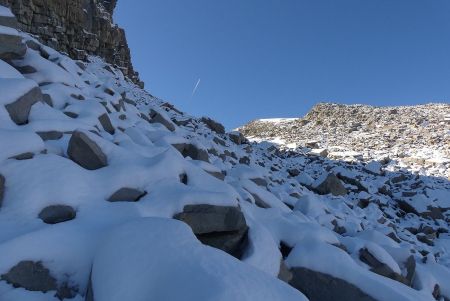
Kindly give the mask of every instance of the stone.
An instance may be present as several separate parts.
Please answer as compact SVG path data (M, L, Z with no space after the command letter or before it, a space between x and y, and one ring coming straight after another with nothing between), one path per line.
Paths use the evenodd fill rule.
M256 185L267 188L268 183L267 182L264 178L251 178L250 180L256 184Z
M251 194L254 199L256 207L257 206L261 208L271 208L270 205L269 205L258 196L257 194L251 193Z
M111 195L108 199L109 202L121 202L119 201L126 202L136 202L141 198L146 195L146 192L141 191L133 188L129 188L125 187L118 190Z
M294 168L291 168L287 170L288 174L292 177L295 177L299 175L300 173L300 171L299 170Z
M365 293L360 289L354 285L344 280L326 274L301 267L296 267L291 269L292 275L292 280L288 283L301 292L311 301L335 301L340 300L345 301L349 300L360 301L379 301Z
M293 276L292 272L289 269L286 265L282 259L280 262L280 267L278 275L278 279L279 279L287 283L288 283L292 280Z
M25 160L32 159L34 156L34 154L30 152L26 152L15 156L10 157L10 159L21 160Z
M99 146L84 133L79 131L75 131L72 136L69 142L67 153L69 158L84 168L91 170L95 170L107 166L107 158Z
M150 111L150 122L153 123L159 123L163 125L169 130L173 132L174 130L175 132L175 126L172 121L169 120L164 117L163 115L156 111L152 109Z
M2 205L5 192L5 183L6 181L4 176L0 174L0 209Z
M199 120L202 122L210 129L218 134L225 134L225 129L223 125L217 122L210 118L206 117L203 117Z
M172 146L176 148L183 156L184 157L189 157L195 160L199 160L207 162L209 162L209 157L208 152L204 150L199 148L193 144L187 143L181 143L179 144L173 144Z
M52 205L46 207L42 209L38 216L44 223L49 224L55 224L72 220L76 217L76 212L71 206L65 205Z
M406 278L408 286L412 286L414 280L415 274L416 262L413 255L410 255L407 260L405 264L405 265L407 272Z
M359 250L359 259L371 267L371 271L382 276L387 277L394 280L404 284L408 284L409 283L407 279L401 275L393 271L390 267L385 264L381 262L374 256L373 256L367 248L363 248Z
M233 141L235 144L240 145L247 141L246 140L242 133L235 131L233 132L231 132L228 134L231 141Z
M189 225L194 233L201 242L205 244L222 250L238 258L242 255L243 249L247 240L248 227L243 214L239 208L230 206L220 206L204 204L200 205L186 205L181 213L177 213L174 218L182 221Z
M209 174L213 176L218 179L223 181L225 178L225 174L224 174L221 172L217 172L205 171Z
M337 176L332 173L329 173L323 182L321 183L317 186L313 188L316 192L322 195L330 194L330 193L335 196L347 195L347 190Z
M23 95L13 102L4 106L8 112L11 119L18 125L22 125L27 123L29 114L32 106L36 103L42 100L42 95L41 91L38 87L34 87Z
M98 117L98 119L99 121L105 131L112 135L115 133L115 130L113 126L107 113L105 113Z
M0 32L0 59L5 60L9 60L20 59L25 55L26 51L26 45L22 42L22 38L18 35L5 33Z
M50 272L47 268L43 266L42 262L25 261L21 261L16 265L9 270L6 274L1 275L1 280L5 281L9 284L16 288L23 288L30 291L42 291L40 292L57 291L57 282L55 278L51 276Z
M62 138L63 137L63 133L58 131L47 131L45 132L36 132L36 134L40 136L43 141L54 140L58 140Z

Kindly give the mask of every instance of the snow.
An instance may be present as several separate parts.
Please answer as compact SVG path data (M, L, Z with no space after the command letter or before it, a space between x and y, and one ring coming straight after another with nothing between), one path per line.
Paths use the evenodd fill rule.
M129 300L141 301L150 300L257 300L279 301L292 300L307 300L302 294L286 284L212 248L203 246L197 241L188 226L180 222L171 220L155 218L147 218L126 224L115 229L105 238L95 256L92 271L92 281L95 300L102 301Z
M19 78L24 78L19 72L10 65L2 60L0 60L0 78L16 78L21 79Z

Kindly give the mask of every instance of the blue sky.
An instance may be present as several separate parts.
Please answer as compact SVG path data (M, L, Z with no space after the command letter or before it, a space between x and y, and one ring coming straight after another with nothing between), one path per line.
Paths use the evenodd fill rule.
M430 102L450 102L450 0L215 0L121 0L115 12L115 21L126 30L134 65L151 93L174 104L179 108L193 115L213 117L230 129L257 118L303 116L316 102L362 103L376 105L403 105ZM201 81L195 95L190 96L199 77Z

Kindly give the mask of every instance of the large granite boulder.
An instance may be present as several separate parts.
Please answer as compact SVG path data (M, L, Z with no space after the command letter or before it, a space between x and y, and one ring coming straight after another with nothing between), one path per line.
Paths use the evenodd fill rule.
M200 205L188 205L184 207L183 212L176 214L174 218L182 221L189 225L194 233L201 242L205 244L222 250L238 258L242 255L243 249L247 240L248 227L243 214L238 207L210 205L206 204Z
M330 194L330 193L335 196L345 195L347 194L347 190L339 179L335 174L331 173L329 173L323 181L317 185L313 187L313 190L322 195Z
M106 156L98 145L84 133L79 131L75 131L72 136L69 142L67 153L69 158L84 168L91 170L95 170L107 166L107 158Z
M39 87L33 87L27 91L22 95L12 102L5 105L5 107L10 117L16 124L21 125L28 123L28 117L32 106L36 103L42 100L42 95L41 91Z

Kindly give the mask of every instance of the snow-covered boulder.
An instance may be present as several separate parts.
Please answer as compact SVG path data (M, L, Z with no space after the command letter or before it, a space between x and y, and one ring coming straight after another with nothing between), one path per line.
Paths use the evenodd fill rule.
M86 169L93 170L101 168L107 166L107 158L100 147L90 138L89 138L87 134L80 131L75 131L72 135L68 145L67 155L75 162Z

